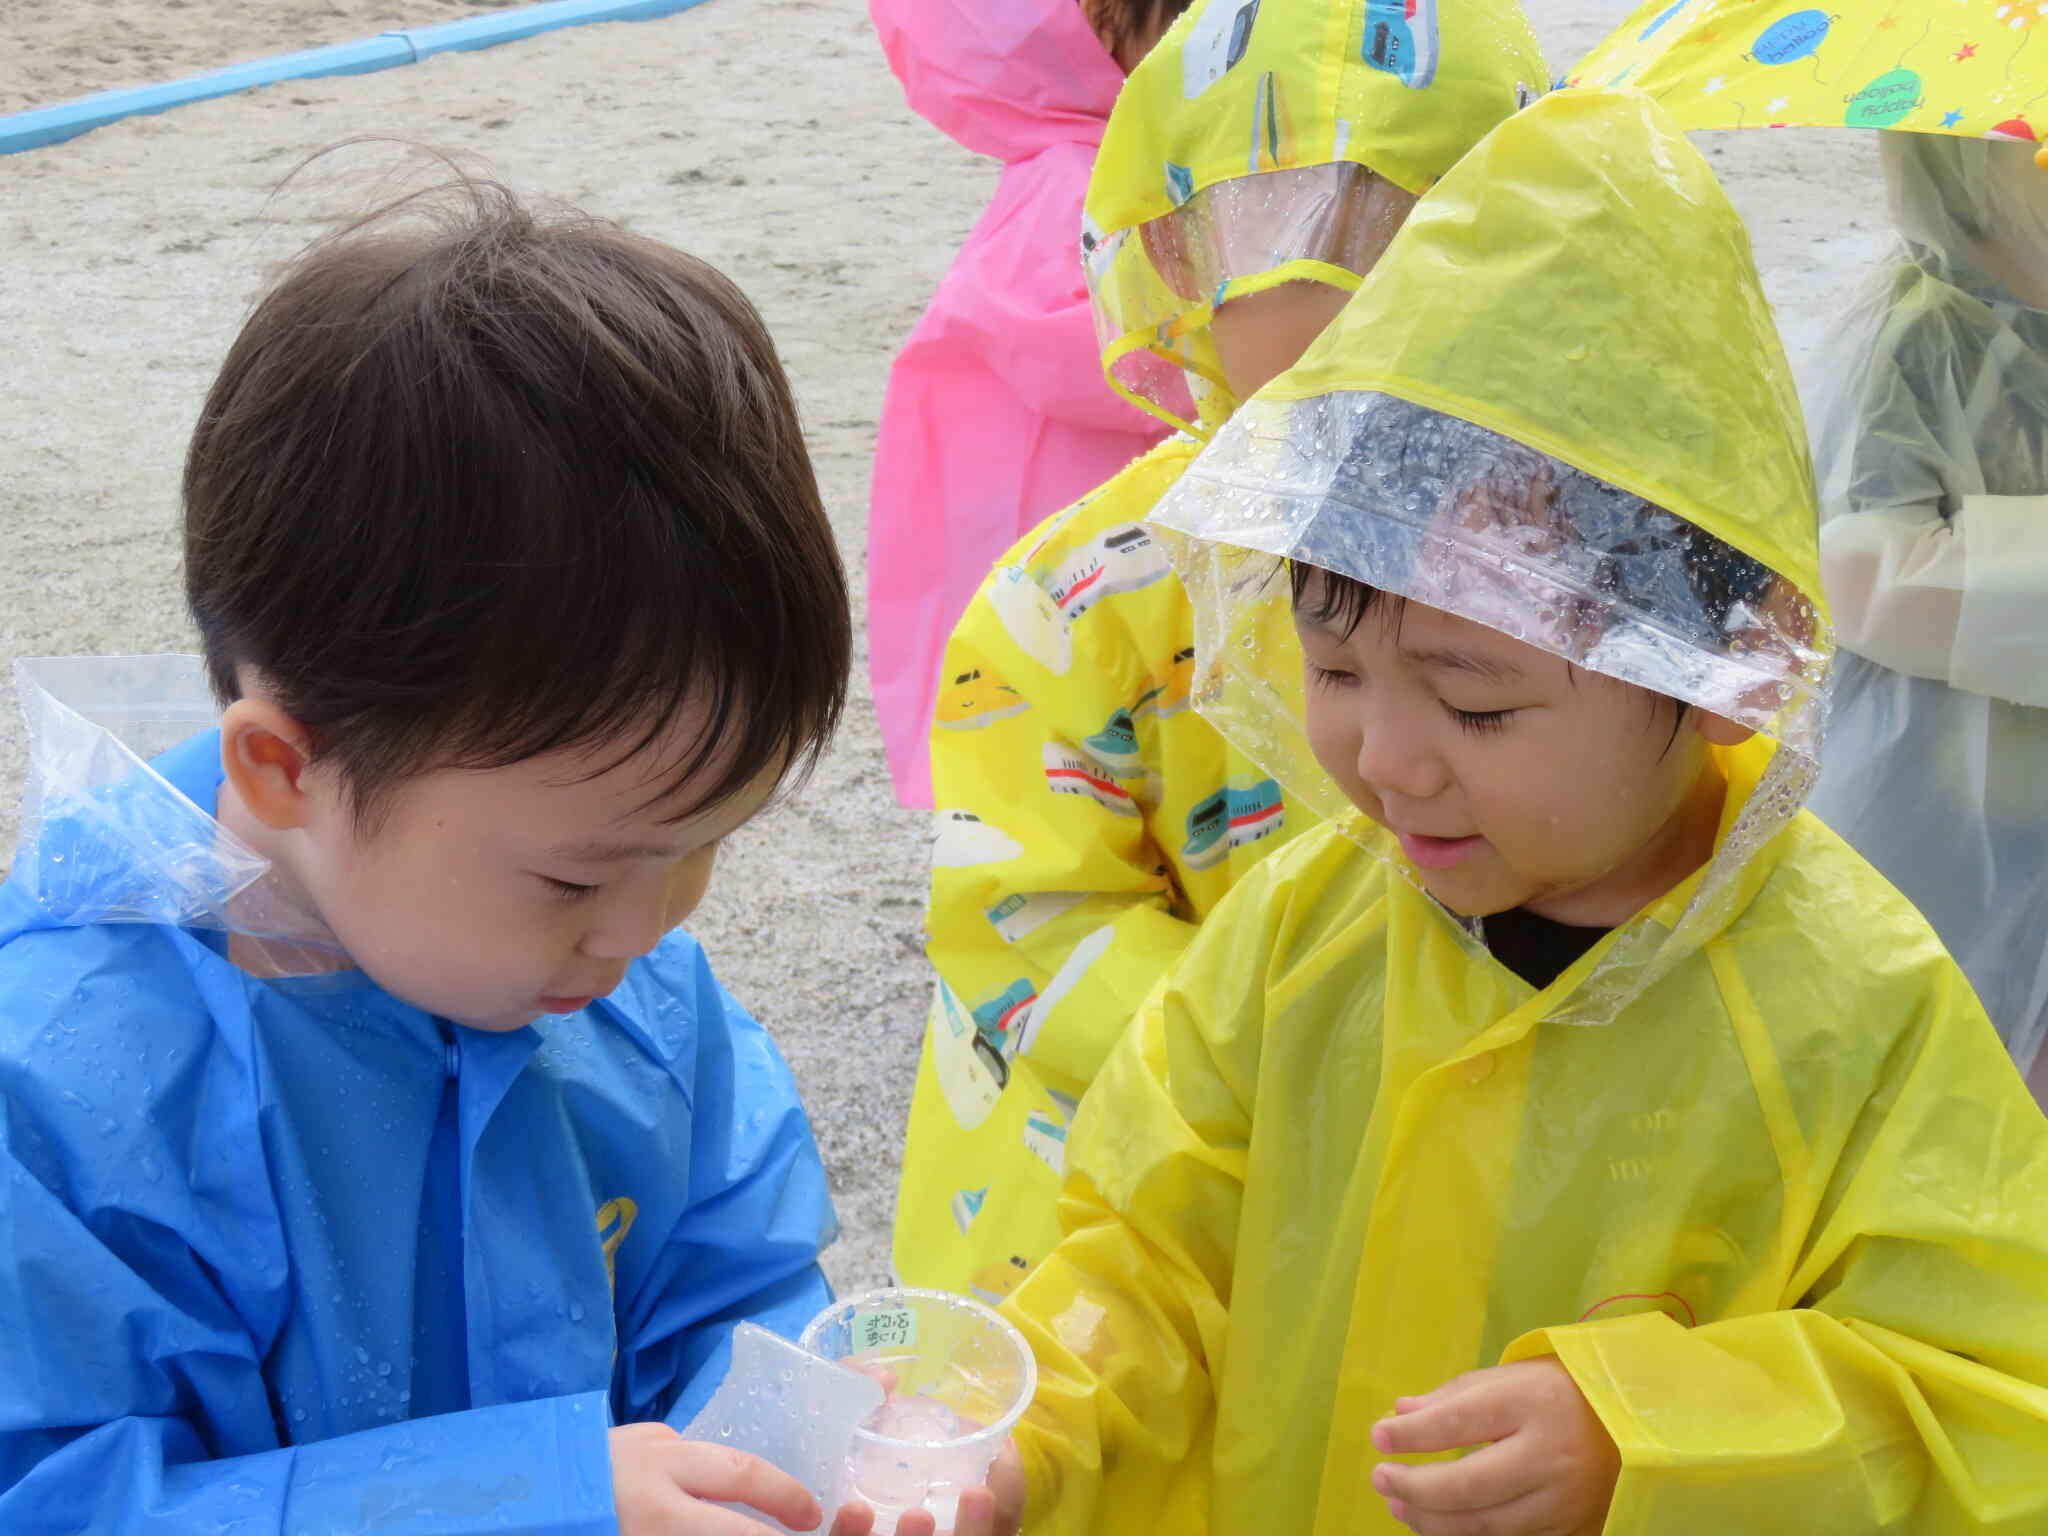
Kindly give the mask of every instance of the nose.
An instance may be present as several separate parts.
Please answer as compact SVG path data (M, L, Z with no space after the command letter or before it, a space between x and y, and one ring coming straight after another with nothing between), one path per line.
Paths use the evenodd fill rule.
M1425 801L1443 792L1451 782L1448 768L1422 731L1406 729L1402 721L1390 713L1362 721L1356 763L1358 778L1384 802Z

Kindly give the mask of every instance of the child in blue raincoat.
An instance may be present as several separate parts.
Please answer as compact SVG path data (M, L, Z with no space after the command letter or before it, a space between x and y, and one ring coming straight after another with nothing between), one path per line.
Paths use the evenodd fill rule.
M772 343L739 290L693 258L597 221L533 218L500 188L467 182L437 202L404 204L312 247L251 314L205 404L185 466L186 584L204 658L84 658L18 667L33 743L24 842L0 897L0 1531L754 1533L767 1528L703 1501L736 1501L804 1530L822 1518L807 1492L767 1464L677 1435L723 1374L732 1328L745 1319L791 1334L829 1298L815 1256L835 1232L824 1172L787 1066L677 927L703 894L719 844L816 758L840 714L851 643L845 583Z

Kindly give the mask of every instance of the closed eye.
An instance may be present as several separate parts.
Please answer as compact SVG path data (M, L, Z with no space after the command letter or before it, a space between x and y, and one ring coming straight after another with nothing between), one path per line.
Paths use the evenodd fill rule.
M1516 711L1509 709L1486 711L1468 711L1448 705L1444 706L1462 729L1476 735L1495 734L1503 730L1508 717Z
M1340 670L1327 668L1312 662L1310 665L1314 681L1319 685L1332 688L1340 688L1350 686L1357 681L1355 674Z
M585 899L600 888L597 884L580 884L559 880L547 875L538 876L557 898L565 902L572 902Z

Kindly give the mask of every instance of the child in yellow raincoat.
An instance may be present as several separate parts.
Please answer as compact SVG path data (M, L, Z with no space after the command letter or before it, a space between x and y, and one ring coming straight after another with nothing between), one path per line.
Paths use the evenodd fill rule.
M1395 35L1375 8L1340 0L1202 0L1133 71L1113 113L1090 189L1084 250L1111 377L1131 398L1186 430L1023 539L999 560L950 641L931 742L937 812L928 950L940 976L912 1107L894 1255L902 1279L1000 1298L1059 1235L1054 1213L1068 1118L1109 1047L1206 915L1246 869L1314 820L1189 708L1195 633L1185 594L1141 521L1194 455L1206 430L1174 413L1191 380L1209 426L1298 354L1336 312L1423 190L1545 81L1544 65L1516 0L1444 0Z
M1060 1210L1067 1235L1006 1303L1040 1360L1038 1398L1018 1433L1034 1536L1127 1531L1659 1536L2048 1531L2048 1131L1957 966L1909 904L1799 804L1814 776L1830 639L1819 588L1814 489L1798 408L1740 224L1698 153L1638 92L1557 93L1501 126L1424 198L1344 313L1297 366L1237 412L1156 511L1198 616L1197 706L1327 822L1255 868L1210 918L1110 1054L1075 1125ZM1298 629L1306 676L1274 661Z

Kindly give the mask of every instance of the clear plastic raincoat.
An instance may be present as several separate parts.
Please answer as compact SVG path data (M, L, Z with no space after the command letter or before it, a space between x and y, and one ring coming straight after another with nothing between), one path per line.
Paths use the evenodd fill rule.
M225 958L228 929L281 943L321 944L325 930L275 897L265 864L213 821L220 746L197 657L20 663L31 733L31 779L22 849L0 896L0 1530L134 1533L372 1531L600 1536L615 1532L607 1426L656 1417L684 1425L722 1377L732 1328L747 1318L793 1336L830 1296L814 1257L835 1231L823 1171L788 1071L766 1036L716 984L697 945L678 933L629 970L623 987L580 1013L505 1035L458 1029L405 1005L356 971L257 981Z
M1288 1530L1332 1535L1401 1530L1371 1487L1371 1428L1400 1395L1426 1392L1464 1371L1545 1353L1564 1364L1622 1453L1606 1536L2041 1530L2048 1521L2048 1133L1957 968L1910 905L1798 803L1812 772L1829 624L1818 601L1813 489L1796 402L1738 219L1687 140L1635 92L1560 92L1502 126L1422 201L1368 283L1305 358L1233 417L1157 511L1198 613L1197 702L1291 789L1328 801L1302 734L1302 684L1252 648L1289 609L1284 557L1321 565L1766 732L1714 757L1726 787L1714 855L1538 990L1492 958L1481 923L1453 918L1379 830L1354 814L1312 831L1253 870L1199 934L1107 1059L1071 1136L1061 1243L1006 1304L1040 1358L1040 1392L1021 1430L1035 1532ZM1533 518L1490 482L1534 472L1552 488Z
M998 561L949 643L932 738L936 814L928 949L939 976L910 1116L896 1227L895 1268L906 1280L999 1298L1058 1238L1054 1209L1069 1117L1106 1051L1205 916L1252 864L1313 821L1267 772L1234 751L1190 707L1194 629L1185 591L1141 523L1198 448L1181 433L1021 541ZM1419 191L1514 108L1544 68L1518 6L1498 0L1452 0L1428 14L1426 36L1438 62L1433 83L1393 67L1364 9L1327 0L1212 1L1194 6L1133 73L1104 142L1089 206L1122 231L1114 249L1090 236L1105 336L1146 329L1128 305L1162 291L1148 279L1148 251L1173 253L1181 289L1209 296L1310 276L1351 288L1390 235L1377 167L1384 152L1394 185ZM1251 175L1229 149L1257 116L1283 109L1289 128L1278 169ZM1207 358L1208 297L1169 304L1172 357ZM1206 192L1176 207L1163 192L1165 165L1184 165ZM1196 375L1208 420L1228 414L1228 392Z
M1822 480L1822 565L1846 653L1838 670L1831 735L1813 808L1902 888L1929 918L1965 968L2023 1070L2048 1060L2048 650L2048 178L2023 147L1894 134L1882 145L1904 245L1851 307L1817 376L1816 457Z
M994 196L892 366L877 438L869 508L868 607L869 669L895 791L906 806L931 806L926 746L942 645L997 553L1041 519L1114 473L1161 438L1160 425L1121 402L1100 378L1082 271L1070 244L1095 153L1124 77L1072 0L870 0L870 13L889 62L912 108L969 149L1003 162Z

